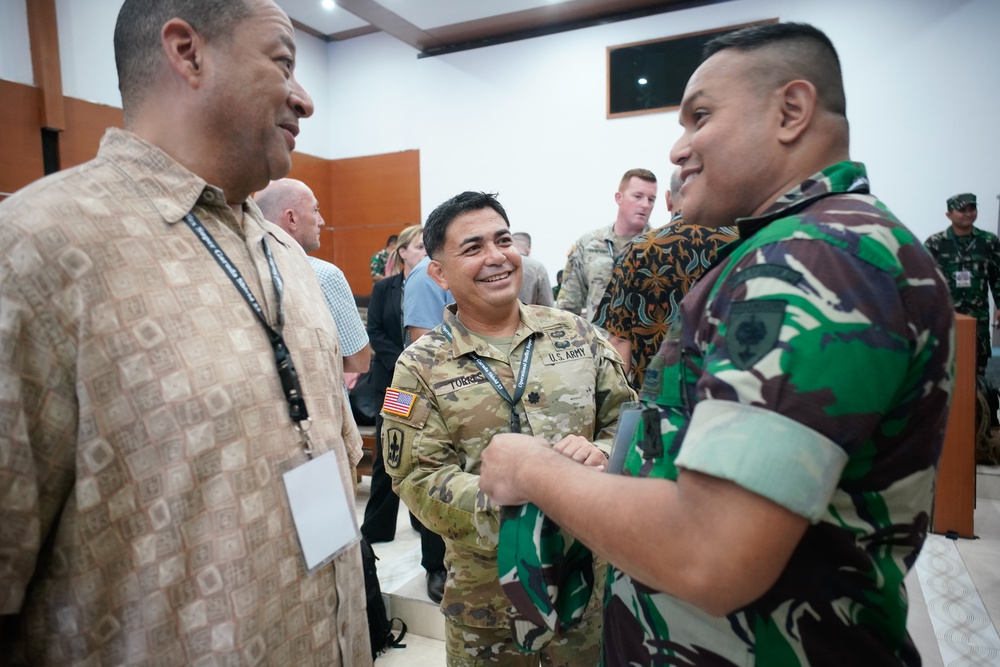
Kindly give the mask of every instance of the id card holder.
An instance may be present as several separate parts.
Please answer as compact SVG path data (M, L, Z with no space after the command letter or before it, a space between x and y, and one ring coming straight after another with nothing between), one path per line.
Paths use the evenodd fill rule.
M621 474L642 412L641 403L631 401L622 404L619 414L618 425L605 471L614 474Z
M360 539L353 503L343 485L337 458L332 450L283 474L283 479L294 523L308 574L313 573Z
M971 271L967 270L954 271L953 277L954 276L956 287L965 288L971 287Z

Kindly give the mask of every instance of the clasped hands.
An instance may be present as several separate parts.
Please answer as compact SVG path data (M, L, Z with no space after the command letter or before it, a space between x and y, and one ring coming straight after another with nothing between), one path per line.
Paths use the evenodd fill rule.
M520 505L530 502L530 481L526 479L525 472L541 468L551 469L554 476L558 479L558 466L568 464L567 458L602 473L608 460L604 453L584 437L570 434L552 446L543 438L522 434L505 433L494 436L483 451L479 483L480 489L486 493L494 503L501 505Z

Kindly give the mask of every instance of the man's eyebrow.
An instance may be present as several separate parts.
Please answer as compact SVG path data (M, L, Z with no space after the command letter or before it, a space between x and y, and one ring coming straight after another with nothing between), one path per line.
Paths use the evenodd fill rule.
M698 101L698 99L706 95L703 89L699 89L687 97L682 100L679 111L682 114L686 112L690 107Z
M480 243L486 238L482 235L477 235L475 236L471 236L464 239L459 243L459 248L471 243ZM510 235L510 229L505 227L494 232L493 238L496 239L506 235Z
M284 46L290 50L293 56L296 54L296 45L294 39L290 36L286 34L282 33L279 37L279 39Z

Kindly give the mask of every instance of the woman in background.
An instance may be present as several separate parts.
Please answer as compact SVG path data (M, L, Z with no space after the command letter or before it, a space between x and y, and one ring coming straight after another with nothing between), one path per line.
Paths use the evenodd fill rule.
M374 284L369 303L367 318L367 333L375 356L369 372L372 389L382 396L391 383L397 359L408 341L402 323L402 299L406 281L411 271L426 255L423 243L421 225L415 225L405 229L400 233L394 253L387 264L394 265L396 273ZM399 499L391 489L392 479L385 473L381 432L383 419L380 413L375 420L376 444L372 468L371 492L365 511L361 532L370 543L393 541L395 536ZM410 513L411 524L421 535L422 559L421 564L428 573L428 596L436 602L440 602L446 575L443 562L444 546L441 537L427 529Z

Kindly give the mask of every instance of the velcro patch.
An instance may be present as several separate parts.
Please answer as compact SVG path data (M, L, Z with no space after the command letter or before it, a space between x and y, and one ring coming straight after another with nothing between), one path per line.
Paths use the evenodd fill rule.
M792 285L796 285L801 281L802 277L801 273L789 267L782 265L767 263L750 266L736 274L731 280L731 289L754 278L770 278L779 280Z
M382 409L383 412L405 418L409 417L417 400L417 395L413 393L389 387L386 391Z
M732 364L739 370L746 370L755 364L774 348L782 325L787 304L785 300L772 299L737 302L732 304L726 326L726 342Z

